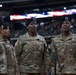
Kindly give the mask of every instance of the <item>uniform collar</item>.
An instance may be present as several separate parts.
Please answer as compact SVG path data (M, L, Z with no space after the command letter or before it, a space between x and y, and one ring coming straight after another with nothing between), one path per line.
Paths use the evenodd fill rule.
M0 40L3 40L1 33L0 35Z
M61 35L63 34L60 34L60 39L61 41L65 41L72 40L72 32L71 35L70 35L66 37Z
M26 35L32 39L38 39L38 33L37 35L32 37L32 35L31 37L27 31Z
M1 33L0 35L0 40L3 41L7 42L8 40L7 39L3 39Z

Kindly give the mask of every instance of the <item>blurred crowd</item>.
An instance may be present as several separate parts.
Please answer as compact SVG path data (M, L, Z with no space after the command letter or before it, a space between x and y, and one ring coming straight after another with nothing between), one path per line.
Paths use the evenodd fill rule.
M61 23L61 19L59 17L58 21L57 19L52 19L51 21L47 20L49 21L45 21L45 18L44 21L40 21L39 23L39 20L37 24L38 28L38 31L37 29L38 34L42 35L43 36L48 36L59 35L61 32L60 27ZM18 23L17 24L15 20L14 25L14 30L12 32L11 38L17 38L21 35L27 32L27 30L26 21L24 24L23 21L21 21ZM70 28L72 33L76 33L76 19L75 18L71 18L71 24Z

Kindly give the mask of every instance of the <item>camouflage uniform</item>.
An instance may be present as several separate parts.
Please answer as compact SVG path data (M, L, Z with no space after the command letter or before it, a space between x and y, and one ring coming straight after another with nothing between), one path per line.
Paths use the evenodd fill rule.
M49 62L48 54L48 50L46 48L46 43L43 37L37 34L37 36L33 37L31 36L27 33L23 35L19 37L19 38L15 44L15 48L17 56L18 62L19 63L20 71L21 75L27 75L28 74L29 75L30 73L34 75L34 74L37 75L35 74L39 75L36 73L43 73L47 72L48 66L49 68L48 62L49 64L48 60Z
M0 75L4 75L2 74L9 75L17 75L15 73L17 60L16 59L15 51L13 47L8 40L6 40L2 39L1 34L0 37Z
M69 74L67 75L71 74L75 74L76 75L76 35L75 34L71 34L71 36L69 36L66 38L62 37L62 35L60 35L54 38L51 44L51 51L52 49L51 58L51 64L50 62L51 66L51 70L53 74L54 73L54 69L55 63L54 65L55 61L55 56L57 52L57 54L56 58L58 55L58 59L56 67L56 73L59 74L61 73L60 70L61 69L63 75L64 74ZM55 54L55 50L56 52L55 48L56 47L57 51ZM59 66L60 63L60 68ZM54 45L55 45L55 46L54 47ZM59 62L58 63L58 61L59 61Z

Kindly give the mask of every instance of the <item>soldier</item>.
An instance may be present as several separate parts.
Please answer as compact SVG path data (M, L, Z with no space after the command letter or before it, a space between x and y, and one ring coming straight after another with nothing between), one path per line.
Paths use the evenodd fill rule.
M15 44L15 48L18 60L18 62L20 70L20 75L39 75L47 73L49 65L48 62L49 64L48 60L49 62L48 58L49 60L48 56L48 52L46 43L43 37L37 34L37 28L36 21L32 18L28 20L26 24L27 25L29 26L27 26L28 32L27 33L19 37L16 43Z
M18 65L16 57L14 48L10 43L7 38L10 36L10 32L8 23L4 23L4 24L0 22L1 23L0 26L0 75L19 75L18 71L18 67L17 69Z
M56 37L54 38L53 39L51 43L51 51L52 49L51 58L51 62L50 60L51 67L50 65L51 69L53 75L55 72L55 75L57 74L60 75L76 75L76 35L71 33L70 28L71 23L69 19L67 18L69 17L65 17L63 20L61 25L61 29L62 33Z

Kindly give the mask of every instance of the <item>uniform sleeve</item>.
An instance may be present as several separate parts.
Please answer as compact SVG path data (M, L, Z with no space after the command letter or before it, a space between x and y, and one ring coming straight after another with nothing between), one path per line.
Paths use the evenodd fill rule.
M46 74L49 70L49 50L48 50L46 41L44 39L44 45L45 43L44 47L45 51L44 49L44 58L45 70Z
M13 54L15 61L15 73L16 75L20 75L19 67L18 62L16 55L15 49L12 45Z
M5 48L1 42L0 45L0 73L2 74L6 74L7 72L7 60L6 55Z
M75 41L74 45L75 47L72 52L73 54L74 59L75 61L75 65L74 65L76 68L76 34L74 37L74 43Z
M18 62L19 63L22 50L22 42L19 38L15 44L15 49L16 55Z
M75 44L73 45L75 45L75 49L73 50L73 54L75 61L76 62L76 34L73 34L73 38L75 39L73 39ZM76 63L75 64L76 67Z
M54 73L55 63L56 63L55 59L56 55L54 45L54 41L52 41L51 44L51 49L50 62L50 68L52 73Z

